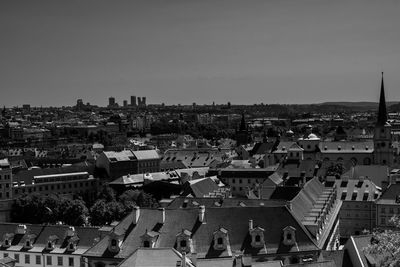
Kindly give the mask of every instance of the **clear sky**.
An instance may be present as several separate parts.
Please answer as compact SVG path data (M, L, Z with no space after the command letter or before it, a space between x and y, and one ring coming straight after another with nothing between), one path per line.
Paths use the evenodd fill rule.
M35 106L49 106L74 105L77 99L99 105L105 105L109 96L114 96L120 104L131 95L147 96L148 103L187 104L194 102L198 104L225 103L229 101L235 104L272 103L315 103L329 101L379 101L380 72L384 70L387 101L400 101L400 1L396 0L228 0L119 0L115 1L93 0L36 1L0 0L0 80L1 96L0 105L13 106L28 103Z

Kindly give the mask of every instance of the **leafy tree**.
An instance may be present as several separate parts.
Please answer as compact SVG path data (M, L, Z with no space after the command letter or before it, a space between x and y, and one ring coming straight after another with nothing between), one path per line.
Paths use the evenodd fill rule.
M104 185L98 195L98 199L103 199L108 202L111 202L116 200L116 194L114 190L115 189L113 189L107 185Z
M120 220L123 216L124 214L124 210L122 204L116 201L108 202L107 202L103 199L101 199L95 202L95 204L91 207L90 212L90 220L93 225L102 225L109 224L114 221L116 220Z
M64 201L63 205L63 215L62 213L63 220L66 224L71 225L78 226L85 225L87 222L87 218L89 213L87 208L82 200L76 199L74 200L70 200Z
M336 178L340 178L340 177L344 172L345 168L344 168L343 164L339 163L334 164L332 163L326 170L326 176L335 176Z
M374 231L372 237L372 243L364 250L368 253L377 257L375 257L379 262L379 266L386 267L391 267L400 266L400 219L397 215L391 218L390 222L394 227L394 229L378 230Z

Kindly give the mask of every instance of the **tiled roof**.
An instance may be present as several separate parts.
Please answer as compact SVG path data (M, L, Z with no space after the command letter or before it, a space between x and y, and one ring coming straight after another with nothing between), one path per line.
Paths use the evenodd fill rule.
M55 168L34 169L28 170L22 170L13 176L14 183L15 182L22 182L22 181L27 185L32 184L32 183L34 176L54 175L59 174L65 174L83 172L87 172L90 174L94 173L93 172L93 166L83 166L79 165L81 166L74 166Z
M210 178L209 177L205 178L202 178L194 180L189 181L184 185L185 189L183 194L186 195L190 194L194 196L195 197L203 197L209 194L210 193L215 192L219 189L218 185Z
M66 248L68 244L68 239L67 232L70 226L60 225L35 225L25 224L26 228L26 234L17 234L16 231L18 224L14 224L0 223L0 238L8 234L12 234L12 239L11 246L8 248L1 247L0 250L15 251L25 250L24 245L27 237L33 237L33 247L28 251L35 252L42 252L46 247L49 240L54 241L55 243L55 248L50 252L55 254L63 253L67 253ZM100 233L98 228L92 227L75 227L75 233L77 248L72 254L81 254L100 240Z
M287 201L278 200L256 199L249 199L227 198L224 199L220 198L202 198L176 197L167 207L171 209L177 209L179 208L183 209L190 208L195 208L204 205L206 208L211 207L220 207L224 208L229 207L250 207L267 206L265 207L283 206L287 205Z
M374 149L374 145L373 141L353 142L344 141L344 142L338 141L340 142L320 142L319 144L319 148L322 154L327 153L373 153Z
M157 159L159 159L160 158L156 150L141 150L137 151L132 151L133 155L139 160Z
M182 254L173 248L138 248L133 254L128 257L117 266L120 267L146 267L144 266L153 267L176 267L178 261L182 261ZM193 267L189 259L186 256L186 267Z
M160 224L158 218L160 218L160 210L148 209L141 209L138 223L136 225L132 224L133 217L132 213L124 219L115 227L115 231L124 233L123 242L120 251L115 255L109 252L107 248L110 237L106 237L86 252L84 256L93 257L106 257L125 258L132 254L137 248L141 246L141 236L145 233L146 229L160 233L156 242L156 247L174 247L176 242L176 235L184 229L187 229L192 232L193 243L196 244L196 251L199 258L215 258L228 256L228 251L214 251L212 243L213 233L222 227L228 231L229 243L231 252L238 251L244 251L244 253L252 255L265 254L264 250L255 249L251 247L249 235L249 219L253 220L254 227L261 226L265 231L266 248L268 254L284 253L304 251L316 251L318 248L313 240L309 235L307 231L294 217L287 207L249 207L245 208L237 207L231 208L206 208L205 213L205 224L198 222L198 208L190 209L165 209L165 220L164 224ZM288 226L293 226L296 230L296 245L292 246L287 246L283 245L282 240L283 229Z
M396 198L400 197L400 184L391 184L383 193L380 198L377 202L377 204L395 204L400 205L400 202L396 202Z
M382 186L382 182L384 182L388 181L389 169L387 166L377 165L357 165L353 167L347 172L341 175L341 178L346 177L349 179L353 179L358 180L361 178L371 180L375 185Z

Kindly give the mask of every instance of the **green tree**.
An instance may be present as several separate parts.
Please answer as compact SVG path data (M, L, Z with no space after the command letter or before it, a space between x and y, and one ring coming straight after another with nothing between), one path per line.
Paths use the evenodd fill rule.
M368 253L375 256L374 258L379 262L379 266L386 267L391 267L400 266L400 219L397 215L391 218L390 222L394 227L393 229L379 230L374 231L372 237L372 243L364 250Z
M100 199L94 203L90 210L90 222L94 225L102 225L109 224L114 221L116 220L120 220L123 216L124 214L124 210L122 204L116 201L108 202L107 203L104 199Z

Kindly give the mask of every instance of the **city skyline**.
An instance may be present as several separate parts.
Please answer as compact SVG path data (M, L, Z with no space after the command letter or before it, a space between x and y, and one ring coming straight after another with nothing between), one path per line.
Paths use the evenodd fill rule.
M337 101L378 101L381 71L385 72L387 101L400 101L400 77L396 72L400 67L400 38L397 33L399 3L392 1L379 2L369 1L340 2L318 1L216 1L182 1L173 0L168 2L156 1L120 1L116 2L100 1L69 1L62 2L42 1L0 2L0 28L3 34L3 40L0 44L0 70L3 74L0 80L3 96L0 104L8 107L29 104L33 106L73 106L78 98L98 106L107 106L108 97L113 96L120 105L132 95L146 96L149 104L160 103L171 104L210 104L215 103L250 104L258 103L273 104L304 104Z

